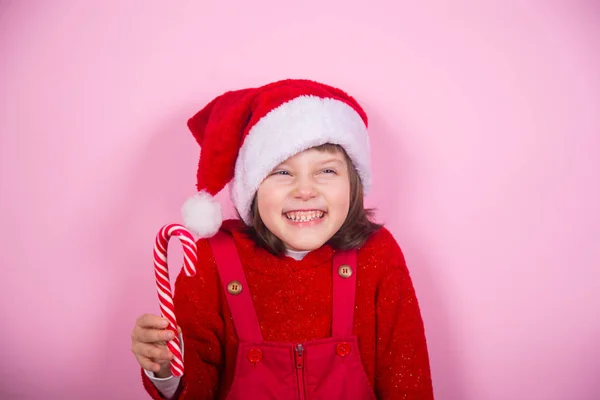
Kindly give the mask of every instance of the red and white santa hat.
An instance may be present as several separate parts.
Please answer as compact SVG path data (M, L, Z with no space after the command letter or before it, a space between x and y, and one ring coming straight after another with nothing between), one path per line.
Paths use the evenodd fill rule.
M261 87L227 92L214 99L188 121L188 126L201 149L197 173L197 193L186 201L182 208L183 223L190 230L200 237L207 238L215 235L222 223L221 205L213 198L230 182L231 200L245 223L251 225L251 211L252 201L258 188L266 176L280 163L292 156L309 148L327 143L337 144L343 147L352 161L360 177L365 194L369 191L371 183L370 147L367 129L368 121L366 113L352 97L339 89L313 81L289 79L272 83Z

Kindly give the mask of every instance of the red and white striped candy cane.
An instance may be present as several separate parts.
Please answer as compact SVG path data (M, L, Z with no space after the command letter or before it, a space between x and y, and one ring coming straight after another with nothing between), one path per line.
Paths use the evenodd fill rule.
M157 233L154 249L154 260L156 281L161 313L162 317L166 318L169 322L168 329L174 332L174 337L171 341L167 342L167 346L174 356L170 363L171 371L174 376L179 376L183 375L184 369L177 324L169 276L167 260L167 254L168 242L172 236L176 236L182 243L184 252L184 270L186 275L190 277L195 275L197 259L196 244L192 235L184 226L177 224L167 224Z

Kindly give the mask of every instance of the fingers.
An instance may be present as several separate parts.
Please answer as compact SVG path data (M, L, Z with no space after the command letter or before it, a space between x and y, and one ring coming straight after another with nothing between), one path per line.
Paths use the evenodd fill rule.
M157 373L161 370L161 365L146 357L140 356L136 356L138 362L143 369Z
M173 354L165 347L141 343L134 346L132 350L138 356L145 357L153 360L158 363L164 363L169 362L173 358Z
M132 341L136 341L146 343L154 343L158 344L167 342L171 340L175 337L174 333L170 330L160 329L147 329L136 327L132 334Z
M136 322L136 326L149 329L165 329L168 325L168 320L159 316L152 314L143 314L138 318Z
M165 329L169 325L167 320L156 315L148 314L144 314L137 319L136 324L131 334L132 344L131 349L139 364L145 369L149 371L158 372L173 359L173 355L166 346L167 342L175 338L175 333L170 329ZM177 327L180 334L181 334L181 328Z
M173 355L167 348L155 346L150 344L139 343L131 347L132 351L140 365L147 370L157 372L161 369L161 365L168 364L173 359Z
M174 333L169 329L164 329L168 327L168 320L159 316L151 314L144 314L137 319L135 326L131 334L132 342L157 343L171 341L174 337Z

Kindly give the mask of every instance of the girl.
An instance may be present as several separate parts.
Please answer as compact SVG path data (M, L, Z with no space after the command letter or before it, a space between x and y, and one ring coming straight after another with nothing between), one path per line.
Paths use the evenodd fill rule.
M187 122L202 151L197 172L197 194L187 200L182 209L184 224L199 236L197 274L191 278L180 273L175 283L174 302L183 345L185 372L182 377L172 377L168 366L172 356L164 344L173 337L162 317L147 314L139 318L132 333L132 350L141 366L143 385L153 399L433 399L426 339L418 303L401 250L388 230L370 221L370 212L364 209L363 195L370 188L371 178L367 116L355 99L338 89L308 80L284 80L256 88L228 92L216 98ZM231 197L240 219L222 222L220 207L213 197L231 182Z

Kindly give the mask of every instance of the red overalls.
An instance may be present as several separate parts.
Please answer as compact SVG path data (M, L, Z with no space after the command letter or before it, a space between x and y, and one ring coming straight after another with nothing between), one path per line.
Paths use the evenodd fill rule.
M298 343L264 342L245 276L233 238L220 231L210 242L227 299L239 341L235 373L227 400L246 399L280 399L284 400L345 399L376 399L361 361L357 337L352 334L355 300L356 278L356 251L337 251L333 259L333 317L331 338Z

